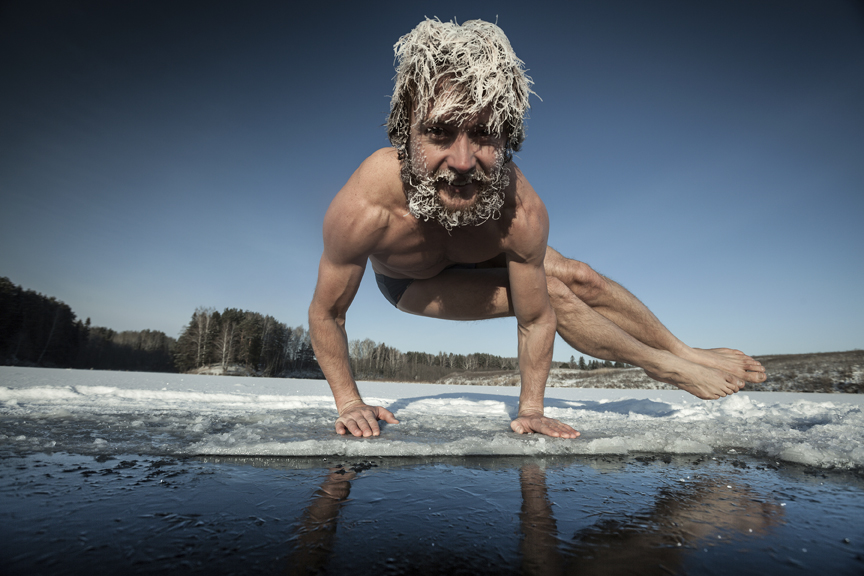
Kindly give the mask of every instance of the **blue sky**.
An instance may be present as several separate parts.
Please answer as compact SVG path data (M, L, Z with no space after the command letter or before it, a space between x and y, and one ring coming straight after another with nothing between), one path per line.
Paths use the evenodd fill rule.
M755 355L857 349L864 345L864 15L860 1L810 1L402 2L319 4L298 9L285 2L33 2L3 3L0 15L0 276L64 301L81 317L118 330L151 328L176 337L197 306L242 308L269 314L292 326L304 324L321 254L321 220L332 197L366 156L387 143L384 127L393 77L392 44L424 17L497 20L536 82L525 146L515 159L546 203L551 217L550 245L620 282L645 302L676 335L693 346L734 346ZM349 338L371 338L403 350L517 354L513 319L468 323L428 320L399 313L380 295L369 269L348 317ZM558 340L555 359L580 355Z

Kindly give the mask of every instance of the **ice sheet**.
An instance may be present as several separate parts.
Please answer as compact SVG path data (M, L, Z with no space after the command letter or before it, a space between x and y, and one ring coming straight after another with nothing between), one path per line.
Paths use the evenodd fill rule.
M717 401L703 401L681 391L635 390L546 389L546 414L570 424L583 434L578 440L567 440L511 433L509 423L517 410L518 388L454 386L402 383L359 383L366 401L388 407L401 422L396 425L383 424L381 437L365 439L339 436L333 431L336 409L325 381L0 367L0 442L6 451L21 453L46 450L90 454L258 455L263 456L412 456L614 454L640 453L673 454L746 452L770 458L826 468L864 468L864 398L857 395L742 392Z

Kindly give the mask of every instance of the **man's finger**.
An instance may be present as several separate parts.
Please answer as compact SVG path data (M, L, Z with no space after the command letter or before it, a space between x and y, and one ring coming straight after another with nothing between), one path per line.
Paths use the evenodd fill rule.
M527 432L525 432L525 428L518 419L511 421L511 429L515 432L519 434L523 434Z
M360 414L354 424L357 428L357 432L353 435L357 436L367 437L372 435L372 430L369 423L367 421L365 414Z
M374 436L380 435L380 429L377 422L377 419L374 413L365 413L365 411L363 415L365 418L365 420L361 420L361 427L363 428L364 438L369 435ZM367 429L370 434L367 435Z
M345 426L352 435L356 437L358 436L362 436L362 432L356 421L351 419L347 419L343 422Z
M552 437L560 437L562 434L562 432L556 424L558 423L553 420L547 420L543 419L545 420L541 420L539 428L541 433L545 434Z
M554 435L558 437L574 438L579 436L580 433L568 425L556 420L551 420L551 424L550 428L554 431Z
M386 409L382 407L379 410L379 416L378 414L379 419L385 420L387 422L393 424L398 424L399 422L395 417L393 413Z

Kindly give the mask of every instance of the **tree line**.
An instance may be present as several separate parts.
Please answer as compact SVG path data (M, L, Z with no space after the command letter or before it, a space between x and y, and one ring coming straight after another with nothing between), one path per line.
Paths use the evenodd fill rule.
M590 361L586 362L584 357L580 356L578 363L572 355L569 363L553 363L553 367L566 368L584 370L594 370L602 368L631 368L632 366L626 363L620 362L614 362L607 360L598 360L594 359Z
M176 340L159 331L148 330L119 332L78 320L70 307L61 301L18 286L3 276L0 280L0 364L91 369L174 372L227 372L238 365L251 374L274 377L323 378L312 349L309 331L302 326L292 328L267 315L228 307L220 313L213 308L198 307ZM349 341L350 368L357 380L390 380L434 382L453 372L518 370L518 359L482 353L467 354L407 352L367 339ZM553 367L588 370L605 367L628 367L623 364L579 358L578 363L572 355L569 363L553 362Z
M369 339L349 341L349 355L352 372L356 380L401 380L434 381L453 372L460 371L487 371L510 370L518 368L518 361L514 358L503 357L482 353L475 353L466 355L440 352L436 354L411 351L404 353L383 343L377 343Z
M6 276L0 279L0 363L8 365L37 366L67 368L174 372L174 348L176 341L161 332L148 330L117 332L108 328L91 326L89 318L82 322L65 302L13 284Z
M449 374L456 372L508 371L517 370L519 366L518 359L514 357L504 357L482 353L475 353L465 355L441 352L434 354L412 351L404 353L383 343L376 343L370 339L354 340L349 342L349 354L352 373L357 380L436 381ZM630 365L617 362L593 360L587 362L581 356L578 363L572 355L569 363L553 362L551 367L590 370L602 368L626 368Z

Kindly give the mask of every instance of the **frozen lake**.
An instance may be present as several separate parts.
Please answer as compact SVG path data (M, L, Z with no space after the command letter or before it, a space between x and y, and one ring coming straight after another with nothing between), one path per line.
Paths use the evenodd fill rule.
M0 370L0 552L5 574L161 573L182 570L211 573L336 573L385 574L620 574L653 574L798 573L817 570L830 574L861 574L864 569L864 501L861 397L744 393L707 403L679 392L547 389L548 413L578 428L584 436L572 441L513 435L508 428L518 389L362 383L362 392L393 410L402 423L386 426L378 439L341 438L332 431L335 410L325 382L289 380L9 368Z

